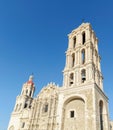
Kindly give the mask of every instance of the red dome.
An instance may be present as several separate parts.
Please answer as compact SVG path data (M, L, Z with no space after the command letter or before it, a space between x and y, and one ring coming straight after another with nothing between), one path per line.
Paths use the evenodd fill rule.
M31 84L33 87L34 83L32 81L28 81L27 84Z

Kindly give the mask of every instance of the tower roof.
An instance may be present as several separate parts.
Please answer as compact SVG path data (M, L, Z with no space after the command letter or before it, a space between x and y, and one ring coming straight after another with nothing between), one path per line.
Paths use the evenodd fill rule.
M29 76L29 81L28 79L27 84L32 85L30 86L34 86L33 80L34 76L32 75Z
M83 22L80 26L71 31L72 32L68 34L69 37L73 35L74 34L78 33L78 32L83 30L87 28L87 27L92 28L90 23L86 22L85 23Z

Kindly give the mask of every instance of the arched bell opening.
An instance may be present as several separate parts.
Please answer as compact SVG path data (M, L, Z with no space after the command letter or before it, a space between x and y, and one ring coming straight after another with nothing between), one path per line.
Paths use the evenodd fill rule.
M82 70L81 71L81 80L83 84L86 80L86 70L84 69Z

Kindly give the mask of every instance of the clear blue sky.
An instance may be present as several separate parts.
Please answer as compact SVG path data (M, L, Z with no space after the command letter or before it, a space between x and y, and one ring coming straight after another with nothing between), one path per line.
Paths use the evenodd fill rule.
M74 0L0 0L0 105L0 130L6 130L7 128L11 113L15 104L16 96L20 94L21 90L22 84L28 80L29 75L33 72L35 77L34 81L36 86L36 90L35 94L36 96L43 86L52 81L61 86L62 84L62 71L64 67L65 63L65 52L67 48L68 43L67 34L77 27L82 23L82 19L85 19L85 22L90 22L99 40L99 52L102 58L101 64L102 70L104 77L104 90L106 94L109 98L109 106L110 116L113 120L113 71L113 54L112 56L113 48L113 1L111 0Z

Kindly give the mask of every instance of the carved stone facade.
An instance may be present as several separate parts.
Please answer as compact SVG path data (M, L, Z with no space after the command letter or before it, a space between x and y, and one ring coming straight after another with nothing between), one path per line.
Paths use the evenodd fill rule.
M74 30L68 35L69 39L68 48L66 52L66 62L63 73L63 86L59 87L53 83L48 84L47 86L42 88L41 92L36 96L38 97L32 98L35 90L35 86L33 82L33 76L30 76L29 80L23 85L21 94L17 97L14 109L12 113L8 128L8 130L112 130L113 125L109 120L108 103L108 99L103 91L103 77L101 72L100 61L100 57L98 51L98 40L90 24L88 23L82 23L78 28Z

